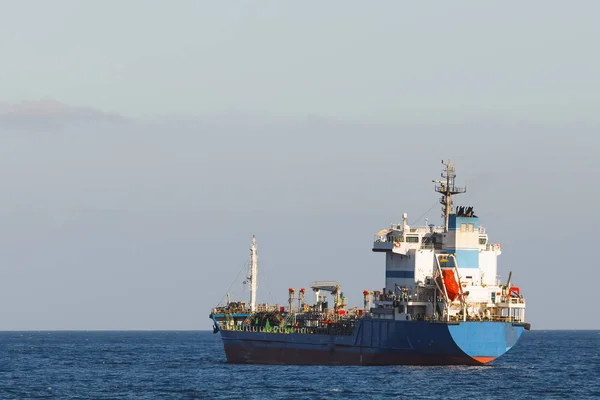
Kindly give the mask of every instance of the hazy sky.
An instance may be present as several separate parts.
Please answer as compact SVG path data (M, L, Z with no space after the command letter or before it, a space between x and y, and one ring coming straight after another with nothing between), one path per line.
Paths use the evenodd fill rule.
M0 117L0 329L209 329L209 309L220 300L248 258L251 235L257 234L260 260L259 301L285 303L288 287L308 287L313 280L338 280L351 303L360 305L362 290L384 286L384 256L371 252L373 234L409 212L409 223L426 212L430 222L441 222L431 181L439 176L441 159L451 157L457 164L458 182L468 184L469 191L455 202L474 206L492 241L504 245L498 266L504 279L510 270L528 300L527 319L538 329L600 328L595 302L600 273L593 256L600 220L598 209L600 72L598 2L533 1L521 3L466 1L419 4L399 1L214 2L129 0L103 2L0 0L0 103L53 98L70 105L90 107L127 116L131 121L101 121L70 116L59 119ZM247 294L238 283L230 289L235 299Z
M59 1L0 0L2 98L12 101L50 96L70 103L87 105L137 116L176 115L203 115L233 110L280 115L315 115L357 120L388 121L466 119L494 116L542 120L597 121L600 59L596 50L600 29L597 22L600 6L596 0L570 2L551 0L521 2L513 5L498 1L413 2L393 0L372 2L356 1L247 1L149 0Z

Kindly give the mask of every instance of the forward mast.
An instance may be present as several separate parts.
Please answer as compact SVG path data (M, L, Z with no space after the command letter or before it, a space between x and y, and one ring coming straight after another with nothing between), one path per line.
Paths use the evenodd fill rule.
M256 312L256 303L257 281L258 260L257 253L256 240L253 234L250 256L250 273L247 279L250 285L250 312Z

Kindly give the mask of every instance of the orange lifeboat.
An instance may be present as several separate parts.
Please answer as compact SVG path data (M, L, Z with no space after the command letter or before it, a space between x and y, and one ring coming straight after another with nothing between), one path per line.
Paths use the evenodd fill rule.
M438 284L442 284L441 280L443 279L443 285L445 286L446 290L448 296L450 301L454 301L458 297L460 290L457 280L452 269L443 269L442 272L442 279L438 276L437 281L438 279Z

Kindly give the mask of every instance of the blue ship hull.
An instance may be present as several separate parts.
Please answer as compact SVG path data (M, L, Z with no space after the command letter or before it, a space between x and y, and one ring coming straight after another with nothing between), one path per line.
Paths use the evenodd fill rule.
M462 322L454 323L419 321L401 321L364 318L358 321L352 335L341 336L322 334L256 332L220 330L227 359L231 363L317 365L480 365L485 364L501 356L516 344L526 325L507 322Z

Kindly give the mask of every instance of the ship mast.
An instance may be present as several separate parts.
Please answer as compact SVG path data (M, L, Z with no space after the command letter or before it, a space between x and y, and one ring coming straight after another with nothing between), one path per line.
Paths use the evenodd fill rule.
M257 256L256 240L253 234L252 241L251 251L250 258L250 275L247 279L249 280L250 284L250 311L255 313L256 301L257 279L257 267L258 263Z
M445 167L445 170L441 173L441 177L445 180L435 180L432 182L439 183L435 187L435 191L441 194L440 202L442 205L442 216L445 222L444 227L444 232L448 232L449 218L453 208L452 199L452 195L464 193L466 192L466 187L464 188L455 187L455 179L456 175L455 170L455 165L449 162L445 163L442 159L442 163Z

